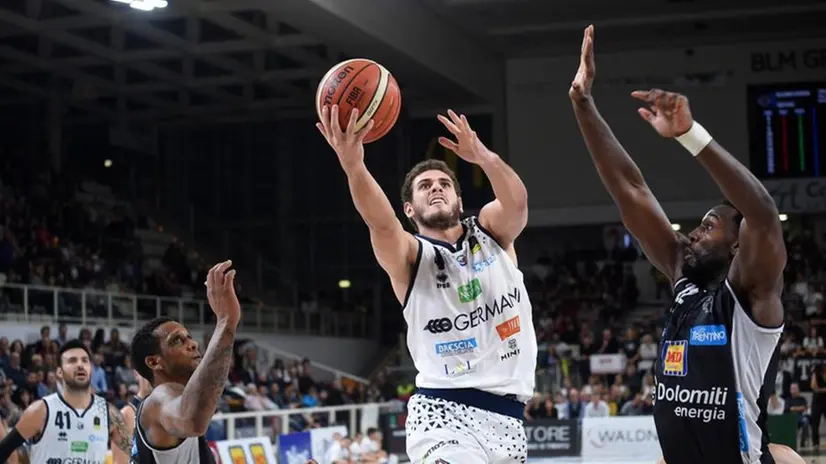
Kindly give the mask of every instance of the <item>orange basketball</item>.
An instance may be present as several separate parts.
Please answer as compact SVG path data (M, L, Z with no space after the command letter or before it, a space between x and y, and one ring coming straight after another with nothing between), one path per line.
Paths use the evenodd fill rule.
M339 122L343 130L347 126L352 108L358 108L359 113L356 129L361 129L373 118L374 126L363 142L368 143L375 141L386 135L397 121L401 107L401 94L396 80L385 67L371 60L365 59L353 59L339 63L329 70L319 84L316 97L316 110L320 118L323 106L339 105Z

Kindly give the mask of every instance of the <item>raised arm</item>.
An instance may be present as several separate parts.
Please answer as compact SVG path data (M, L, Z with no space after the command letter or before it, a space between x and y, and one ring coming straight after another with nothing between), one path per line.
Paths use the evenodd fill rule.
M438 115L439 121L456 137L456 141L440 136L439 142L442 146L454 152L465 161L476 164L484 171L490 182L496 198L482 208L479 214L479 220L482 226L490 232L501 246L509 252L515 260L512 244L525 227L528 219L528 199L526 187L515 171L504 162L499 155L487 148L479 139L469 124L466 117L449 110L448 116Z
M159 447L177 445L177 438L196 437L204 435L216 410L219 397L223 391L228 376L233 350L237 325L240 317L240 306L234 288L235 270L226 272L232 262L228 261L214 266L207 274L207 294L210 306L218 319L211 339L201 361L185 386L179 384L169 383L157 386L144 402L139 419L141 425L150 432L152 444Z
M671 223L646 183L638 167L616 138L597 110L591 92L595 71L595 64L593 47L594 33L593 26L589 26L585 31L582 47L580 66L569 92L577 122L595 166L602 181L618 208L624 225L639 242L644 252L653 265L674 283L678 277L679 268L678 237L671 227Z
M411 271L418 252L418 241L404 230L383 190L364 165L364 155L363 140L373 126L372 119L360 132L355 130L358 113L357 109L352 110L347 128L342 130L339 123L339 109L336 104L331 108L324 106L322 110L321 122L316 124L319 130L336 153L347 178L350 191L356 209L368 227L374 252L378 262L389 276L395 293L399 301L403 303L409 284Z
M712 177L728 200L744 217L739 230L739 246L729 270L729 281L739 291L748 296L750 302L770 302L751 306L756 323L766 326L777 327L783 322L783 312L780 300L783 284L782 278L787 256L779 214L773 199L761 182L741 163L716 141L711 136L692 116L687 98L680 94L654 89L634 92L633 96L649 104L650 109L640 108L640 114L662 136L675 138L689 150Z

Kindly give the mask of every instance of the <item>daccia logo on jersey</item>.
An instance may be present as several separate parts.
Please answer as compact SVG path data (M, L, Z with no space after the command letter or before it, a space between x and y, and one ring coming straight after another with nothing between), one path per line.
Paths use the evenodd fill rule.
M686 376L687 372L687 340L668 341L664 341L662 364L663 364L663 374L667 376Z
M727 343L727 332L724 325L703 325L692 327L690 330L689 344L697 346L725 346Z
M520 332L521 328L520 323L519 316L516 316L496 326L496 329L501 340L503 341L507 339L515 334Z
M434 346L437 354L442 357L459 355L462 354L466 354L474 351L478 346L476 338L468 338L470 339L458 340L449 342L439 343Z

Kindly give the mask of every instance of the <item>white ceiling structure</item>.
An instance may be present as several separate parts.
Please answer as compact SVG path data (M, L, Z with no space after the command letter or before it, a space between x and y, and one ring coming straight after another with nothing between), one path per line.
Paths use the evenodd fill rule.
M453 22L499 53L512 57L555 55L577 53L581 40L581 31L591 23L597 27L599 51L670 46L688 47L707 44L808 37L826 37L826 1L822 0L594 0L421 0L444 18Z
M299 117L312 115L315 87L330 65L354 55L368 57L383 63L397 75L407 103L476 104L499 98L503 88L500 59L415 0L169 0L167 8L145 12L106 0L0 0L0 105L35 98L63 102L71 120L101 119L131 123L224 120L243 120L256 117Z

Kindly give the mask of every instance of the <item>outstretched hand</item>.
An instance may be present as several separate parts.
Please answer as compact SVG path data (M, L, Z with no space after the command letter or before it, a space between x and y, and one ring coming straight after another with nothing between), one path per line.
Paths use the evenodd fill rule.
M214 266L209 270L205 284L207 288L207 295L209 304L216 316L218 320L226 320L232 323L237 323L240 318L240 304L235 292L234 281L236 270L230 270L232 263L230 259Z
M334 104L330 107L326 105L322 108L321 121L316 126L336 153L342 166L346 171L349 167L363 162L364 154L363 141L374 125L372 118L362 129L357 130L357 124L359 113L358 108L353 108L350 113L350 117L346 128L342 130L339 120L339 106Z
M581 49L580 64L574 79L569 90L569 97L574 100L583 100L591 97L591 90L595 75L594 40L594 26L590 25L585 29Z
M645 91L640 90L632 92L632 96L637 99L648 103L648 108L639 108L638 113L645 120L663 137L670 138L681 136L690 130L693 123L693 119L690 109L688 99L683 95L658 89Z
M479 139L475 131L473 131L464 115L457 115L453 110L448 110L448 114L449 118L442 115L437 116L438 120L456 137L456 142L445 137L439 137L438 141L440 145L454 152L465 161L476 164L480 164L495 158L496 154L490 151Z

